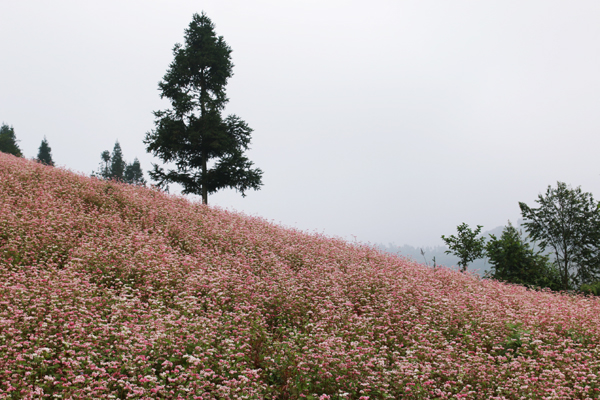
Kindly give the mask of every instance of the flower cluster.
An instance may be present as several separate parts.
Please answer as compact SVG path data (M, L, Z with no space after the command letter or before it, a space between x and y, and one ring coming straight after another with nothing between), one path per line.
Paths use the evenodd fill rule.
M596 298L531 290L441 268L435 269L369 247L279 226L262 219L206 206L154 190L90 178L0 153L0 399L151 399L589 399L600 398L600 303Z

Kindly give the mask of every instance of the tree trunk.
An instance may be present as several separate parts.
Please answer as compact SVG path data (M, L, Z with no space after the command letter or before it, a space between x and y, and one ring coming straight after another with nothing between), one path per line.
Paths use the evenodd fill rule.
M565 258L565 262L563 274L563 288L566 292L569 288L569 284L568 267L568 262Z
M207 205L208 203L208 196L206 184L202 183L202 203ZM207 171L207 161L205 156L203 156L202 167L202 177L203 181L206 181Z
M202 181L203 181L201 189L202 197L202 203L206 205L208 204L208 195L206 185L205 183L207 178L207 159L206 152L202 152ZM201 111L200 116L201 118L205 116L206 112L204 100L206 91L205 86L204 79L202 79L201 82L200 94L199 98ZM201 76L204 77L204 69L201 70Z

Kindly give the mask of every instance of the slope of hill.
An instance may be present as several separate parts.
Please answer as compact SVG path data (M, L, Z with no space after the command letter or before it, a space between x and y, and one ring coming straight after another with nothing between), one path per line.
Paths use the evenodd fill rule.
M440 399L599 398L600 304L596 299L532 291L444 269L434 270L366 246L351 245L343 241L280 227L267 221L197 204L153 190L98 180L0 153L0 398L15 399L51 398L285 399Z

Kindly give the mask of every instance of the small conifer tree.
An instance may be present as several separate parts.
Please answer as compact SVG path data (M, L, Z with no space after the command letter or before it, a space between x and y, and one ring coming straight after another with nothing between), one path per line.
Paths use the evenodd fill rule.
M126 165L124 180L126 183L140 185L145 185L146 181L145 181L139 160L136 157L133 162L133 163Z
M54 164L51 153L51 149L46 138L44 137L39 148L38 154L36 160L41 163L46 164L44 165L54 166Z
M18 157L22 157L22 153L20 149L17 144L18 140L17 140L15 135L14 128L3 123L0 129L0 152L2 152L14 155Z
M136 157L131 165L125 162L121 147L118 141L116 141L112 154L108 150L102 151L101 156L102 161L100 164L100 169L96 172L92 173L92 176L96 176L105 179L112 179L122 181L131 184L144 185L146 184L139 160Z
M114 146L113 151L111 155L110 178L117 180L123 181L125 172L126 164L123 158L123 154L119 142L117 141Z

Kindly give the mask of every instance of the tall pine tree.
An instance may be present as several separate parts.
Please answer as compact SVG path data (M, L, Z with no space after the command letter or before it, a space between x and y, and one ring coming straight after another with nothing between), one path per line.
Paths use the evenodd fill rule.
M46 165L53 166L54 166L54 164L51 153L51 149L48 143L46 138L44 137L39 148L38 154L36 160Z
M252 129L234 114L222 119L221 113L228 101L225 91L225 86L232 73L231 49L221 36L216 36L213 23L203 12L202 15L195 14L185 34L185 45L176 44L173 51L174 59L159 86L161 97L171 100L172 109L155 112L155 129L146 134L145 142L147 150L165 162L173 162L177 168L167 171L155 164L150 176L163 188L172 182L182 184L184 193L201 194L204 205L208 203L208 195L224 188L232 188L244 194L249 189L258 190L262 184L262 170L252 168L253 164L243 153L249 148ZM209 161L213 162L209 169Z
M3 123L0 129L0 152L2 152L14 155L18 157L22 157L22 153L20 149L17 144L18 140L17 140L15 135L14 128Z
M123 155L120 144L116 140L111 156L110 163L111 161L110 168L110 178L116 180L123 181L126 166L126 162L124 160Z

